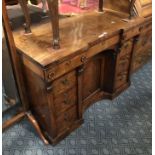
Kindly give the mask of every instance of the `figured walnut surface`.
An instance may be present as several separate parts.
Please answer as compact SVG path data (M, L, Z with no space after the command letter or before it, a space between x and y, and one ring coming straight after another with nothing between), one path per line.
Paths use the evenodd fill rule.
M139 18L133 19L128 22L124 22L123 20L125 17L109 12L100 13L98 12L94 12L81 15L78 16L60 20L60 44L61 48L58 50L54 50L52 47L52 36L51 27L50 23L44 23L31 26L32 34L28 35L24 35L24 30L22 29L17 31L13 33L14 35L15 43L18 50L27 56L33 61L40 65L40 66L44 67L50 64L61 61L63 59L68 56L73 55L80 51L85 51L89 49L92 43L98 40L102 40L109 37L113 35L118 35L121 29L129 29L140 23L145 19ZM106 35L102 35L102 34L106 32Z

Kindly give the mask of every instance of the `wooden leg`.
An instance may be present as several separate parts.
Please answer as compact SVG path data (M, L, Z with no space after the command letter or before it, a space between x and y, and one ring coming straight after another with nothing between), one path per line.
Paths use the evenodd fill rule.
M130 10L129 14L130 14L129 18L130 20L133 16L133 11L134 5L136 0L131 0L130 5Z
M54 49L58 49L60 48L59 41L59 21L58 6L58 0L47 0L48 4L50 18L52 26L53 32L52 30L53 34L53 47Z
M2 124L2 130L3 132L11 126L20 121L25 117L27 116L28 120L32 123L33 126L36 130L40 137L43 141L45 144L49 144L49 143L46 139L42 133L42 132L36 120L32 114L30 113L32 112L22 112L18 114L10 119L6 121Z
M34 117L31 112L27 112L26 114L28 118L28 119L32 124L33 126L36 130L40 137L43 141L45 144L49 144L49 143L46 139L42 133L41 129L40 129L39 125Z
M25 33L31 33L30 24L30 17L27 5L27 1L25 0L19 0L20 5L24 14L25 20L24 29L25 27Z
M18 114L10 119L6 121L2 124L2 131L4 131L8 128L21 120L25 117L25 112L22 112Z

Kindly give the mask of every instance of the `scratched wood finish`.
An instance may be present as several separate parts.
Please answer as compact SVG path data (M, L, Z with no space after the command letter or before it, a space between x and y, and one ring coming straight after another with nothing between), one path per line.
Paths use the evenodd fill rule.
M21 52L30 58L40 65L44 67L49 65L50 64L59 62L63 60L67 57L72 55L79 54L80 51L88 50L94 42L106 39L112 35L117 33L118 34L121 28L124 29L130 29L136 25L141 23L144 22L144 19L140 18L135 19L134 18L132 22L125 22L121 20L125 17L121 16L118 15L110 12L101 13L93 12L87 14L76 16L78 17L72 17L68 19L61 19L60 22L60 33L61 39L60 44L61 48L57 50L54 50L51 45L51 39L52 37L50 23L41 24L37 25L31 27L32 31L32 34L28 35L23 35L23 30L21 30L14 32L14 37L16 44L17 48L23 51ZM104 31L106 35L103 35ZM135 20L136 22L133 21ZM29 45L31 46L26 46Z
M25 84L31 109L40 126L50 143L54 145L68 135L75 129L79 127L83 122L83 114L86 109L98 100L105 99L113 99L130 86L130 76L133 71L138 68L136 63L137 61L137 55L149 53L144 50L152 44L145 41L147 36L151 42L151 32L152 28L150 25L151 18L135 17L127 21L122 20L127 16L109 11L99 12L88 13L75 17L60 20L59 24L60 40L60 49L53 49L51 45L52 37L50 23L41 23L38 25L34 25L31 27L32 31L32 35L24 35L23 30L18 30L13 32L17 49L20 56L20 60L23 65L23 75L25 80ZM123 4L128 6L128 4Z

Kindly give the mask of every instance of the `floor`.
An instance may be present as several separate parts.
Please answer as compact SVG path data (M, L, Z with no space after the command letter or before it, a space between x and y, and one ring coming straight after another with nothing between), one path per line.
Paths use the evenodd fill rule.
M45 146L27 120L22 121L3 133L3 155L152 155L151 141L152 142L152 100L152 63L148 62L145 66L132 76L132 84L128 90L122 93L119 97L112 101L105 100L98 102L88 109L84 115L85 121L83 125L62 141L57 145L53 147L49 145Z
M98 0L86 0L86 4L87 4L85 8L81 8L76 5L76 4L78 0L62 0L61 4L60 2L59 5L59 13L62 14L78 14L90 11L97 10L98 6ZM42 7L42 3L39 3L38 5L41 9Z

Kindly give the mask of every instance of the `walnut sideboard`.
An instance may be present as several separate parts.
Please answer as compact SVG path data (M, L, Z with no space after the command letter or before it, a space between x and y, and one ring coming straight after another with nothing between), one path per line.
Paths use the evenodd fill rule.
M25 36L22 29L13 32L15 42L18 52L21 64L26 90L30 108L41 128L44 134L52 144L56 144L75 129L79 127L83 122L83 113L88 107L97 101L103 99L113 99L130 86L130 74L136 69L140 62L144 57L140 53L146 49L145 56L147 55L147 49L151 48L151 18L136 17L129 20L123 20L126 18L119 14L108 11L102 13L94 12L78 16L60 20L60 49L55 50L51 47L52 37L50 23L44 23L30 27L33 33ZM140 55L137 59L135 61L135 55Z

